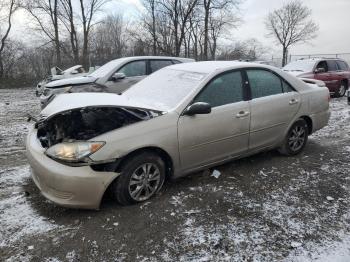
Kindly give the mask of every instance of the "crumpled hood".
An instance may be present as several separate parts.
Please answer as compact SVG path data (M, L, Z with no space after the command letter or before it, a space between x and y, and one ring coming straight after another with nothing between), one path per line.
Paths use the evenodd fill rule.
M97 79L93 77L87 76L85 77L76 77L72 78L64 79L59 80L50 82L51 83L46 84L45 88L58 88L62 86L77 85L82 84L86 84L95 82Z
M112 106L117 107L134 108L147 109L157 111L164 111L160 109L162 108L157 108L157 106L151 106L144 103L139 102L135 99L131 99L124 96L110 93L71 93L67 94L62 94L57 96L41 113L41 118L47 118L56 114L62 112L74 109L88 107L99 107L97 106L106 107Z

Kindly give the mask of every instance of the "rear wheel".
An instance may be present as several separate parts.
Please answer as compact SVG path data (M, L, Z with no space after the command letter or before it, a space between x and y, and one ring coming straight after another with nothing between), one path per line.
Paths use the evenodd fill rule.
M153 153L149 153L145 152L135 156L128 160L121 168L121 175L113 182L111 190L114 197L120 204L125 205L146 201L156 194L161 188L164 182L166 169L163 160L157 155Z
M308 137L308 126L305 120L303 119L298 119L292 126L288 132L286 137L280 149L279 148L279 152L285 155L295 155L300 153L306 145Z
M342 81L338 90L336 91L335 96L338 97L343 97L345 94L348 87L346 82L344 81Z

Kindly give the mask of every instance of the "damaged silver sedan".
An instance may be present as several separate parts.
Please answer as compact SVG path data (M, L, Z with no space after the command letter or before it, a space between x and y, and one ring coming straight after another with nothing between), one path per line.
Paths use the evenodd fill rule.
M286 155L295 155L302 151L306 144L308 135L326 125L329 118L329 93L322 83L316 81L308 84L276 68L258 64L231 62L201 62L197 63L180 64L161 69L128 90L122 95L102 93L81 93L60 95L45 108L29 134L26 143L28 159L32 168L32 177L44 196L57 204L69 207L98 209L104 194L108 188L116 200L124 205L145 201L157 193L167 178L176 178L200 170L262 151L276 149Z

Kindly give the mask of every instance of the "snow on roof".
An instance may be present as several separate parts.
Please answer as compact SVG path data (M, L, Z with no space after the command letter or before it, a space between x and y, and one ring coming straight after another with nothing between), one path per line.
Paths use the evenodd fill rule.
M218 70L231 69L246 67L255 67L270 68L270 67L262 64L252 63L247 62L229 61L203 61L205 62L200 62L186 63L174 65L169 68L173 69L201 73L205 73L207 74L212 73Z
M189 58L176 57L166 56L134 56L130 57L125 57L112 60L111 61L130 61L144 59L173 59L181 61L192 61L194 62L196 60Z

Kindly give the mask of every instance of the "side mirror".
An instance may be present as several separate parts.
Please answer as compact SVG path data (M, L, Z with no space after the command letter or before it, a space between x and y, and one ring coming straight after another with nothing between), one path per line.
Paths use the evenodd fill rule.
M71 74L75 75L73 74L78 74L78 71L77 70L73 70L71 73Z
M124 73L116 73L112 76L112 80L115 81L117 81L125 78L126 77Z
M316 68L315 71L316 75L318 73L322 73L326 72L326 69L324 68Z
M197 102L191 105L185 110L184 114L190 116L192 116L198 114L207 114L211 113L211 105L208 103L201 102Z

